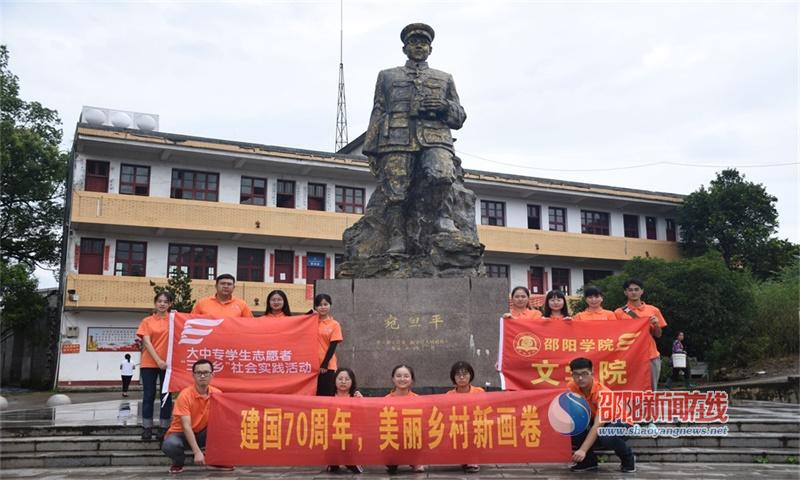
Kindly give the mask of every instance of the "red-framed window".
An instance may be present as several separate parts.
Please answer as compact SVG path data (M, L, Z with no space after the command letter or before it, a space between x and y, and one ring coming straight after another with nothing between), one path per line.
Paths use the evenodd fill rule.
M105 240L101 238L92 238L82 237L80 241L79 270L79 274L87 274L102 275L103 271Z
M238 248L237 263L237 280L242 281L264 282L265 276L265 249Z
M623 217L624 223L624 236L630 238L639 238L639 217L636 215L625 214Z
M118 240L116 243L116 248L114 270L114 275L119 276L146 276L147 243L143 242Z
M481 200L481 225L487 225L504 226L506 225L505 214L505 203L503 202Z
M603 270L599 270L583 269L583 278L584 286L592 284L597 281L613 275L613 271Z
M656 217L647 216L645 219L646 221L646 235L647 239L651 239L653 240L657 239L657 222Z
M308 183L308 193L307 198L308 210L325 211L326 203L326 184Z
M119 194L123 194L145 196L149 196L150 167L138 165L122 164L120 170Z
M171 274L176 270L180 270L188 274L191 279L214 279L216 275L217 253L217 246L182 244L169 244L168 255L168 273Z
M358 188L342 186L335 186L335 202L336 212L363 214L364 210L365 190L362 188Z
M176 169L172 169L171 194L171 198L193 200L210 201L214 202L218 201L219 173Z
M606 212L591 211L585 210L581 210L581 230L583 234L610 235L609 228L609 214Z
M533 205L527 204L527 219L528 229L541 229L541 207L538 205Z
M667 241L676 241L676 227L674 219L667 218L665 219L666 227L666 237Z
M242 176L240 183L240 204L256 205L263 206L267 204L266 198L267 190L267 181L265 178Z
M549 231L555 231L566 232L566 209L559 207L548 207L549 219Z
M104 161L86 160L85 185L84 187L86 191L99 192L105 193L108 192L108 188L109 172L110 166L109 162Z
M553 290L561 290L566 295L570 295L570 270L567 268L551 268L552 286Z
M295 201L295 182L287 180L277 180L277 193L276 206L283 208L295 208L296 204Z
M494 278L509 278L509 265L499 264L489 264L485 264L486 273L487 277Z

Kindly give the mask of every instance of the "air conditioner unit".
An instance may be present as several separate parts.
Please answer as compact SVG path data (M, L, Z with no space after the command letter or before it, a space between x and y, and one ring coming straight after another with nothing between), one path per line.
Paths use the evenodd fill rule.
M67 326L66 329L66 337L69 338L77 338L79 335L79 327L77 326Z

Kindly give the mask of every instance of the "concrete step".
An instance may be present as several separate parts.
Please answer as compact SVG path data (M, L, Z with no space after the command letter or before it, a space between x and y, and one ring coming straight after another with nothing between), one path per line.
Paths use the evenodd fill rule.
M58 426L18 426L3 426L0 430L0 438L27 437L68 436L126 436L141 435L142 427L135 425L80 425Z
M4 454L14 452L22 453L29 452L55 452L60 451L64 452L109 451L159 451L159 444L158 440L144 441L137 435L111 435L107 436L93 435L85 436L60 436L0 438L0 449Z
M147 451L96 451L64 452L4 453L2 457L2 469L82 467L137 466L169 466L169 460L158 450L149 450ZM676 448L646 447L633 449L638 461L645 463L679 462L684 464L696 462L709 463L745 463L749 464L763 462L774 464L793 463L797 461L799 451L795 448L744 448L728 449L706 448ZM612 452L599 451L602 462L615 463L619 461ZM187 458L187 465L192 465L192 458L190 454Z
M653 447L667 448L688 447L721 448L723 449L751 448L756 446L760 448L793 448L800 452L800 433L784 432L773 433L757 432L730 432L727 436L713 437L659 437L655 438L649 437L628 437L628 443L632 448Z

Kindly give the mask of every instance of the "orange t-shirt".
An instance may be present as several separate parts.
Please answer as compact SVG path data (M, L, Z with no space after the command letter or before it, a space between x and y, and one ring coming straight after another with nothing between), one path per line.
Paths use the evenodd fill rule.
M575 320L616 320L617 318L614 312L602 308L599 312L592 312L588 310L583 311L576 314L573 318Z
M601 384L595 379L593 379L593 383L591 391L588 397L587 397L575 381L570 381L566 384L569 390L582 396L588 402L593 419L596 416L599 402L599 393L603 391L610 391L609 388Z
M467 394L485 393L485 391L483 388L470 385L470 389L469 392L464 392ZM446 394L452 394L461 393L463 392L458 392L454 387L454 389L447 391Z
M635 307L629 303L626 306L635 313L637 318L648 318L654 315L658 318L658 325L661 329L665 328L667 324L659 309L657 307L641 302L640 307ZM651 334L650 339L649 359L660 358L660 354L658 350L654 339ZM615 310L615 315L617 319L622 320L633 318L620 307Z
M538 310L516 310L513 307L509 313L510 313L513 319L532 320L542 318L543 314Z
M229 317L253 317L252 312L246 302L233 296L229 301L223 303L215 296L211 296L198 300L191 312L193 314L207 315L218 318Z
M341 327L340 325L333 317L329 316L324 320L319 320L317 315L317 319L319 323L318 345L319 359L321 363L324 359L326 354L331 343L337 341L341 342L343 338ZM327 370L337 370L337 364L336 355L334 354L328 363Z
M396 392L394 389L388 393L385 397L397 397ZM404 396L414 397L419 395L415 393L412 391L408 391L410 392L406 395Z
M136 333L137 337L144 338L144 336L150 336L150 341L159 357L165 362L168 348L169 326L169 316L162 317L155 314L143 319L140 324ZM141 358L141 368L159 368L155 360L146 348L142 351Z
M198 393L194 385L182 389L174 405L172 413L173 415L171 424L165 436L171 433L183 432L183 428L181 422L181 416L191 416L191 424L193 432L198 433L206 428L208 423L209 407L211 394L217 393L221 393L221 390L213 386L209 385L209 395L204 396Z

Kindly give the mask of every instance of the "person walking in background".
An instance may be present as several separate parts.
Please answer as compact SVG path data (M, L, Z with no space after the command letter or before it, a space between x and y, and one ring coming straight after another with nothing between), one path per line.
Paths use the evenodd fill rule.
M156 295L154 299L155 313L142 320L137 331L136 335L142 339L144 348L141 358L141 381L143 389L142 418L143 432L140 438L147 441L152 439L153 415L154 408L153 403L156 396L156 385L163 386L167 365L167 358L169 325L168 312L172 307L174 300L173 294L168 291L162 291ZM172 411L172 402L170 394L166 393L161 395L160 420L160 427L164 430L169 424Z
M124 357L125 360L120 364L121 375L122 385L122 397L128 397L128 390L134 373L135 365L131 361L131 355L126 353Z
M672 345L672 353L671 358L672 372L666 383L666 387L671 390L673 382L677 381L681 372L683 372L684 378L684 384L687 389L693 388L690 382L691 378L691 375L686 351L683 344L684 336L684 332L678 332L677 336Z

